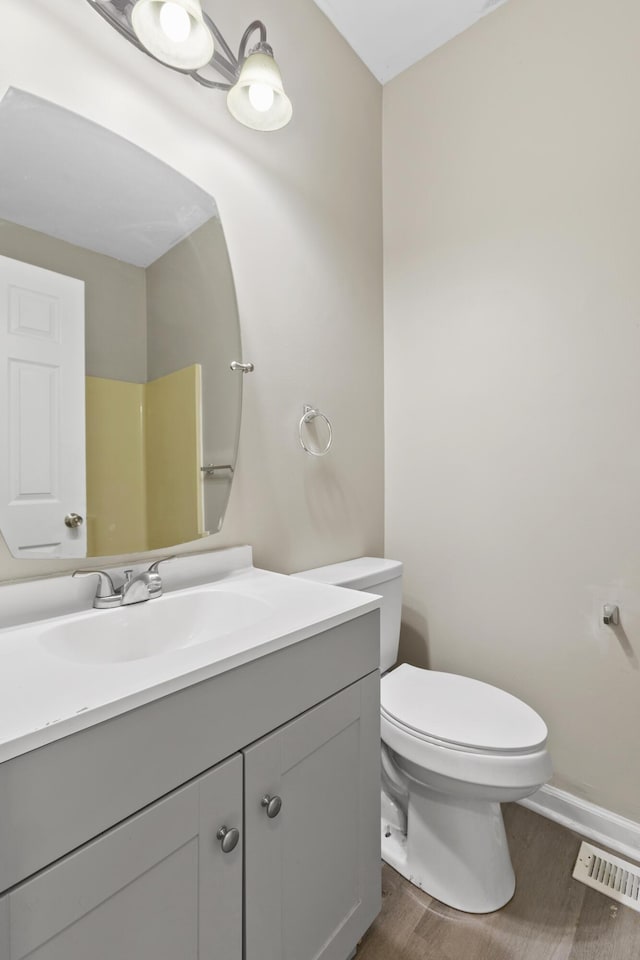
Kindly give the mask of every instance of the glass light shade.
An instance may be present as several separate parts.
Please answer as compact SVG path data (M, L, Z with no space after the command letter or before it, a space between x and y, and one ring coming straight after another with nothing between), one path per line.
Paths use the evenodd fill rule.
M239 122L253 129L264 131L270 131L282 128L291 120L293 110L291 102L284 92L280 71L273 57L263 52L257 52L250 55L244 63L237 81L227 95L227 103L229 111Z
M132 26L140 42L157 59L170 66L185 70L195 70L208 64L214 54L214 42L211 33L204 20L199 0L136 0L131 16ZM178 11L183 11L182 17Z

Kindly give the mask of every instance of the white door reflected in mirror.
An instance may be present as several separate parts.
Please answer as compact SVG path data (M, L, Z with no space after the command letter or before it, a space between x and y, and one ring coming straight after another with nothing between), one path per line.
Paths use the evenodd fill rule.
M82 557L86 555L86 525L65 523L65 516L86 514L85 447L85 407L84 282L0 255L0 354L5 360L0 366L0 396L4 399L0 413L0 525L13 556L49 555L59 557Z
M194 542L221 527L234 474L241 408L242 379L229 366L242 355L238 314L232 270L216 202L210 194L134 144L68 110L12 88L0 100L0 255L28 272L5 282L20 288L18 333L10 331L8 314L0 335L1 396L0 418L6 415L9 379L13 375L11 414L0 449L0 529L14 557L124 556ZM84 284L84 323L73 340L83 387L69 384L51 325L58 288L40 287L26 276L58 276L63 282ZM57 392L74 412L74 421L52 401ZM56 522L36 522L60 500ZM205 472L202 464L227 465L229 469ZM67 486L83 495L66 497ZM14 309L0 289L7 310ZM84 518L74 527L73 515Z

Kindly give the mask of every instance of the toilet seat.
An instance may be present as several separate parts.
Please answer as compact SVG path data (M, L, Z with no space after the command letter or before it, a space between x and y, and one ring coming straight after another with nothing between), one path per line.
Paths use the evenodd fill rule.
M381 736L384 743L402 760L408 761L415 777L421 780L420 769L430 782L440 782L443 789L446 782L520 791L536 787L548 780L551 774L551 760L546 748L547 728L541 718L525 704L495 687L465 677L429 671L404 664L384 676L381 682Z
M413 774L417 780L425 779L435 786L438 781L442 790L452 790L451 783L480 786L487 788L518 791L520 796L525 796L536 789L550 778L552 770L550 756L545 746L537 750L520 753L492 753L460 748L453 748L450 744L434 742L420 737L381 714L381 739L394 753L400 766L405 767L404 760L425 774ZM503 799L517 799L514 795Z
M381 714L389 723L419 740L452 750L501 756L534 753L544 747L548 734L544 721L533 709L519 699L492 685L465 676L426 670L403 663L381 679Z

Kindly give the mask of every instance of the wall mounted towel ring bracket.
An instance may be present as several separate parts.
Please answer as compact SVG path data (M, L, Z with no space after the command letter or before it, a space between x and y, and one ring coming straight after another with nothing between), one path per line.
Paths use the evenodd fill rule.
M332 426L330 421L326 415L310 405L305 404L303 408L303 415L299 422L299 442L305 452L311 456L320 457L325 456L329 451L331 447L333 438ZM305 427L318 417L322 419L326 424L328 431L328 439L324 448L320 450L313 450L305 443L303 431Z

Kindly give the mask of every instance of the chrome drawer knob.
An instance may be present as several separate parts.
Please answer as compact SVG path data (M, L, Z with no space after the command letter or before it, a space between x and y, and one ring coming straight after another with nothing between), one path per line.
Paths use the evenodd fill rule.
M269 797L271 796L266 795L262 798L261 805L266 811L268 818L273 819L278 816L282 807L282 799L278 796Z
M233 851L239 842L240 836L239 830L235 828L227 828L226 826L222 826L217 832L216 836L220 843L221 848L224 853L229 853Z

